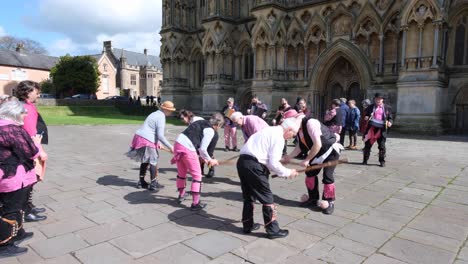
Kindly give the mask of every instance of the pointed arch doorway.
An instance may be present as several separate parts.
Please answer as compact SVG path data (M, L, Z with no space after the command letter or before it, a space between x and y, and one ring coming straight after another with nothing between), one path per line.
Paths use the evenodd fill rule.
M317 108L319 119L323 117L326 111L329 107L333 99L342 98L352 99L356 101L356 105L360 108L360 103L364 97L364 93L361 87L360 78L355 68L347 59L340 57L334 62L327 75L323 91L319 100L321 101L319 110Z
M367 88L371 85L374 74L373 70L366 56L361 50L351 43L345 40L338 40L321 54L315 63L313 67L310 79L310 88L313 94L312 101L312 112L314 117L322 120L326 110L330 105L332 99L344 97L355 100L358 107L361 107L361 102L365 97Z

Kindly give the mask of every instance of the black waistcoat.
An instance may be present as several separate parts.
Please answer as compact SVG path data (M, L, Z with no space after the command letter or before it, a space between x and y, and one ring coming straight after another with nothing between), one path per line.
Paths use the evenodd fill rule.
M319 151L320 154L323 150L327 150L336 142L336 138L335 134L331 132L329 128L322 123L320 121L320 127L322 135L320 137L322 145L321 151ZM303 152L307 152L312 148L313 144L311 137L308 132L307 127L307 122L313 118L308 117L310 118L304 118L301 125L302 131L304 135L304 139L305 143L301 140L299 135L297 135L299 144L300 147Z
M201 142L203 138L203 130L206 128L211 128L213 127L209 121L205 120L200 120L190 124L182 133L188 137L191 141L197 151L200 148ZM213 156L214 149L216 145L218 139L218 135L216 131L209 145L207 150L209 155Z

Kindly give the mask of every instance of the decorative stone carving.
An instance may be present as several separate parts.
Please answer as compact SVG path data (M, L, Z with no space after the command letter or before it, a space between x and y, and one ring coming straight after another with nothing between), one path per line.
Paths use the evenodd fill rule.
M416 21L417 22L419 26L423 26L425 22L428 18L432 20L434 19L434 13L429 5L423 1L421 1L421 2L414 6L411 14L408 20L408 24L412 21Z
M348 16L346 16L342 15L335 19L332 24L332 32L333 36L339 36L346 35L351 33L351 23L352 25L351 18Z
M307 11L307 10L301 15L301 19L304 24L308 24L309 20L310 22L311 16L310 12Z
M275 13L272 10L267 16L267 20L269 25L272 26L275 24L277 18Z
M349 6L349 10L356 15L358 14L361 8L361 5L357 2L355 1Z
M291 23L291 19L292 20L290 16L288 15L287 14L284 18L283 22L286 28L290 28L289 27Z
M376 0L375 5L380 11L385 11L389 7L392 2L392 0Z
M322 13L323 17L326 17L330 15L333 11L333 9L329 6L325 8Z
M368 19L360 25L359 29L356 34L356 36L363 35L367 38L373 33L378 33L378 31L377 27L373 21L370 19Z

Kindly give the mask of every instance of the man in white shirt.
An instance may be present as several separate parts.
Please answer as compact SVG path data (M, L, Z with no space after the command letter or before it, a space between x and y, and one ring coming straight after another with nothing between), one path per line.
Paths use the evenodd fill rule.
M280 162L285 140L289 139L295 136L299 128L299 124L295 118L291 118L284 121L281 126L267 127L252 135L240 151L240 156L237 163L237 168L240 179L244 202L242 217L243 227L244 233L249 233L253 230L259 229L260 225L254 222L253 217L254 201L258 200L263 206L264 225L267 233L267 237L271 239L285 237L289 234L288 230L280 229L276 217L276 210L273 195L269 186L268 177L271 172L285 178L295 178L298 174L297 170L285 168Z
M174 149L174 157L171 161L172 164L176 163L178 172L176 183L179 193L178 203L183 202L187 196L185 190L187 173L191 173L192 177L191 192L193 199L191 210L195 211L203 209L207 205L200 202L200 197L202 178L201 168L198 154L209 166L215 166L219 164L217 160L212 158L209 154L212 150L208 148L214 148L218 139L217 130L224 124L224 118L220 113L216 113L208 120L200 120L192 123L177 137Z

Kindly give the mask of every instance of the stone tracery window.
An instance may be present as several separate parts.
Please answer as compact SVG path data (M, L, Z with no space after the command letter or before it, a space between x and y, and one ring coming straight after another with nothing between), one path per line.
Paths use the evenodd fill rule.
M468 64L468 60L467 56L468 50L468 38L467 25L468 15L465 14L465 15L460 18L457 22L455 29L455 37L454 60L454 64L457 65L463 65Z
M253 77L254 55L252 49L249 47L245 47L247 48L244 48L242 56L243 74L243 79L252 79Z

